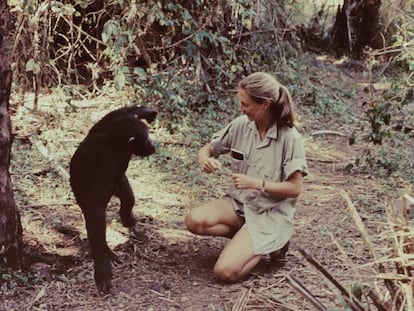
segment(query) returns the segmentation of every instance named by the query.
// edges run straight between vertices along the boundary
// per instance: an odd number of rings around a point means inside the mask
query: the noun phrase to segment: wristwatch
[[[265,179],[264,181],[263,179],[262,184],[260,191],[264,193],[265,191]]]

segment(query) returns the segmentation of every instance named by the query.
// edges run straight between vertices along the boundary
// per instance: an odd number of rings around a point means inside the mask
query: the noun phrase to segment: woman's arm
[[[245,175],[246,174],[232,174],[233,182],[238,189],[253,189],[262,190],[270,196],[279,197],[289,197],[294,198],[299,196],[302,190],[302,183],[303,177],[301,171],[296,171],[291,174],[287,180],[282,182],[272,182],[266,181],[263,188],[263,180]]]
[[[283,182],[266,182],[264,192],[271,196],[282,197],[287,197],[294,198],[299,196],[302,191],[302,184],[303,176],[301,171],[296,171],[291,174],[287,180]]]

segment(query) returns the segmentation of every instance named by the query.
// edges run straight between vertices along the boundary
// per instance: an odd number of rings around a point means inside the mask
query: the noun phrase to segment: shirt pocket
[[[249,166],[246,154],[242,151],[233,149],[232,148],[230,152],[231,162],[231,169],[233,173],[235,173],[246,174]]]

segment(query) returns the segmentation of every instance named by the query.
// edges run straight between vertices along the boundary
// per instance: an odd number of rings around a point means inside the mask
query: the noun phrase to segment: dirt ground
[[[94,285],[92,263],[88,255],[86,235],[82,216],[59,165],[66,169],[71,155],[91,124],[114,107],[114,102],[120,106],[127,104],[126,99],[104,96],[85,101],[72,102],[80,107],[77,112],[65,113],[61,97],[49,94],[41,97],[38,114],[30,113],[33,98],[14,98],[13,122],[15,137],[11,169],[15,190],[15,197],[21,212],[26,249],[40,255],[32,257],[29,273],[21,271],[18,279],[10,277],[9,282],[3,283],[0,304],[0,310],[136,310],[140,311],[177,310],[209,311],[272,310],[317,310],[288,280],[296,279],[328,310],[346,310],[338,290],[301,254],[302,250],[319,262],[329,273],[348,290],[356,283],[366,287],[376,287],[382,292],[373,261],[354,222],[345,200],[348,194],[370,234],[377,237],[385,230],[384,205],[387,181],[345,169],[359,155],[359,150],[348,144],[348,136],[353,130],[352,125],[339,123],[334,120],[312,119],[299,109],[301,128],[306,148],[310,173],[305,180],[305,189],[298,202],[295,230],[285,265],[277,267],[264,259],[247,279],[233,284],[224,284],[217,281],[212,272],[213,265],[226,242],[224,238],[194,236],[186,230],[183,223],[184,216],[191,208],[204,201],[219,196],[229,181],[229,174],[201,175],[194,161],[195,154],[188,151],[184,144],[189,138],[179,134],[171,135],[158,124],[154,126],[153,136],[161,141],[168,142],[160,152],[169,152],[163,158],[166,164],[161,167],[152,159],[133,159],[127,172],[136,196],[135,214],[139,219],[139,229],[148,237],[147,241],[130,238],[128,231],[121,226],[118,217],[118,202],[113,200],[107,210],[108,243],[122,259],[124,264],[115,267],[112,293],[103,297],[98,294]],[[363,86],[348,77],[347,87],[362,90]],[[182,166],[170,165],[178,158],[187,159]],[[344,79],[344,75],[338,70],[332,79]],[[193,180],[180,178],[181,174],[195,176]],[[374,241],[380,249],[383,242],[379,239]],[[367,306],[367,298],[363,297],[362,303]],[[408,186],[401,181],[401,189]]]

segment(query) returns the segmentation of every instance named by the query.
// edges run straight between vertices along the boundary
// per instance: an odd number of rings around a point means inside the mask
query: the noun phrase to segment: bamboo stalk
[[[347,205],[355,224],[359,230],[366,245],[374,260],[378,260],[379,258],[378,254],[376,252],[369,236],[367,232],[359,214],[351,200],[349,196],[345,190],[341,190],[341,194],[342,196],[345,200]]]
[[[355,224],[359,230],[366,245],[371,254],[375,261],[379,261],[379,257],[375,250],[370,238],[360,217],[356,209],[349,196],[345,190],[341,190],[341,195],[345,200],[350,211]],[[395,287],[392,281],[388,280],[383,280],[386,286],[392,297],[395,297],[396,291]],[[380,273],[386,273],[384,266],[379,262],[377,266]]]

